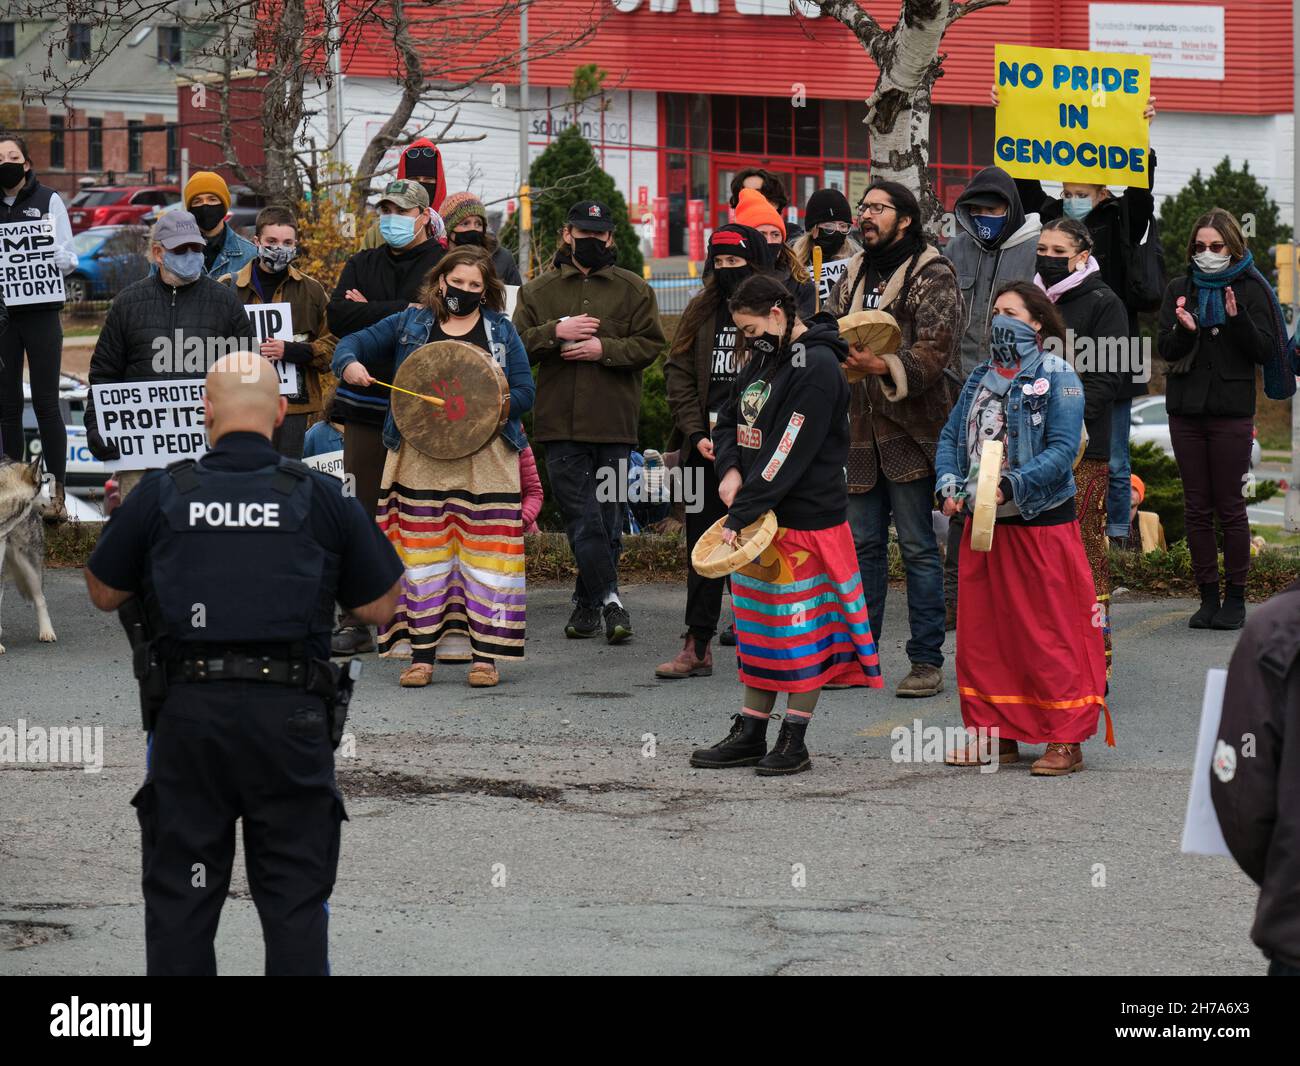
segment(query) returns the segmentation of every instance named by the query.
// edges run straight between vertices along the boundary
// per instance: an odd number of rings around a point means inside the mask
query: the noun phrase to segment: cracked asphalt
[[[395,683],[401,664],[370,659],[353,704],[356,755],[338,760],[349,815],[331,910],[331,959],[338,974],[510,973],[659,974],[1254,974],[1267,966],[1247,937],[1255,901],[1253,885],[1227,859],[1180,855],[1179,844],[1205,668],[1226,665],[1236,635],[1186,629],[1189,601],[1117,599],[1113,702],[1118,748],[1095,738],[1084,748],[1088,770],[1064,779],[1031,779],[1026,761],[990,774],[891,760],[891,730],[902,724],[959,725],[952,660],[945,665],[947,691],[931,700],[898,700],[891,690],[905,672],[905,597],[892,589],[881,650],[886,690],[826,693],[808,734],[814,770],[787,780],[689,768],[689,751],[723,735],[740,696],[732,649],[718,649],[713,678],[656,682],[652,668],[676,650],[684,592],[674,585],[627,586],[637,637],[624,647],[564,639],[568,588],[530,590],[528,660],[506,666],[499,689],[470,690],[461,667],[441,666],[427,690],[402,690]],[[145,970],[138,830],[129,800],[143,776],[144,741],[123,637],[115,619],[89,608],[78,571],[53,571],[46,586],[59,643],[38,645],[33,612],[10,591],[3,609],[5,654],[0,659],[0,724],[100,726],[105,733],[103,771],[0,763],[0,974],[135,974]],[[239,858],[216,945],[222,973],[256,974],[263,968],[260,931]]]

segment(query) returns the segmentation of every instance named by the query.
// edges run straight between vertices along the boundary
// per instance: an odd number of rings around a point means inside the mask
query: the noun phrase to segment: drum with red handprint
[[[393,384],[412,393],[440,397],[445,405],[438,407],[417,396],[394,391],[391,402],[395,423],[404,440],[432,459],[459,459],[479,452],[494,440],[508,420],[510,400],[506,375],[489,354],[477,346],[463,341],[443,340],[420,346],[402,362]]]

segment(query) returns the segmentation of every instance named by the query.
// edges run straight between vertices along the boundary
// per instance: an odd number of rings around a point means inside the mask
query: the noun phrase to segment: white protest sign
[[[265,340],[279,340],[290,342],[294,340],[291,307],[290,303],[272,303],[268,304],[247,304],[245,308],[254,332],[254,340],[259,344]],[[291,399],[297,398],[301,402],[307,398],[302,392],[302,381],[297,365],[279,359],[272,362],[280,379],[279,393]]]
[[[305,464],[315,469],[331,475],[342,480],[344,474],[343,457],[344,453],[341,449],[335,451],[323,453],[302,459]]]
[[[163,381],[131,382],[90,386],[101,438],[108,444],[117,446],[121,458],[104,463],[108,470],[134,470],[162,468],[177,460],[202,456],[208,449],[203,402],[205,380],[198,378]]]
[[[517,305],[519,291],[521,286],[505,285],[505,314],[512,317]]]
[[[1207,671],[1199,731],[1181,846],[1181,852],[1230,856],[1211,798],[1209,775],[1221,718],[1223,699],[1226,688],[1227,670],[1211,669]]]
[[[64,278],[55,261],[55,240],[52,223],[48,218],[0,224],[0,287],[5,305],[11,307],[37,303],[60,302],[65,299]]]

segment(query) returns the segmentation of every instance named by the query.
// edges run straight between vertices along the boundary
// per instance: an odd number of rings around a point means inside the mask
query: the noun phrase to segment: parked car
[[[1164,395],[1151,395],[1133,399],[1131,412],[1130,445],[1151,442],[1157,444],[1164,452],[1172,457],[1174,453],[1170,435],[1169,421]],[[1261,453],[1257,428],[1253,432],[1250,463],[1252,469],[1261,462]]]
[[[135,225],[93,227],[76,234],[73,243],[78,259],[78,268],[65,278],[66,300],[71,303],[112,299],[120,290],[149,273],[147,227]]]
[[[90,454],[84,426],[85,409],[89,391],[86,385],[70,375],[60,374],[60,408],[67,433],[67,468],[65,485],[68,491],[79,496],[96,496],[103,492],[104,484],[108,474],[103,465]],[[34,413],[32,409],[29,382],[23,381],[24,393],[23,430],[26,460],[31,461],[41,453],[41,444]]]
[[[125,186],[94,186],[83,189],[69,202],[68,211],[71,227],[74,234],[93,227],[112,225],[140,224],[151,211],[166,205],[179,202],[181,193],[179,187],[167,185],[129,185]]]

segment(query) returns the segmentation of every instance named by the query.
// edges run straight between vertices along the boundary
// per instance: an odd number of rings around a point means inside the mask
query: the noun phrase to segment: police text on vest
[[[189,516],[189,526],[197,526],[241,528],[260,527],[279,527],[279,503],[242,502],[238,503],[226,502],[205,503],[196,501],[190,503]]]

